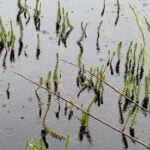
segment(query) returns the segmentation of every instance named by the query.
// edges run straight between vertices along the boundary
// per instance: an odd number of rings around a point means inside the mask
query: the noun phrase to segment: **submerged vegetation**
[[[24,0],[24,4],[22,4],[22,0],[18,0],[17,3],[18,9],[19,9],[16,19],[17,23],[19,23],[20,18],[22,15],[23,13],[23,15],[26,20],[26,25],[29,23],[30,19],[30,14],[29,9],[27,5],[27,0]]]
[[[42,139],[41,138],[38,142],[37,139],[32,140],[34,141],[27,141],[25,146],[25,150],[46,150],[46,148]]]
[[[0,56],[4,50],[6,52],[4,52],[5,54],[3,60],[3,61],[2,65],[5,70],[6,68],[6,59],[9,52],[10,54],[10,61],[13,62],[14,62],[15,58],[14,54],[15,52],[14,53],[14,48],[16,37],[15,37],[12,25],[12,21],[10,21],[10,31],[7,31],[7,30],[4,25],[1,16],[0,19]]]
[[[39,124],[40,128],[39,137],[35,138],[31,141],[26,141],[25,150],[45,150],[50,148],[55,140],[59,140],[62,149],[69,150],[69,146],[75,143],[79,146],[78,142],[82,143],[85,139],[93,147],[101,133],[99,123],[102,124],[120,134],[124,149],[130,148],[130,145],[136,143],[150,150],[150,144],[146,142],[143,136],[149,138],[150,133],[148,133],[146,127],[149,122],[148,118],[150,111],[150,73],[147,54],[149,54],[148,49],[147,35],[142,21],[135,6],[129,2],[128,7],[134,15],[135,21],[141,36],[137,36],[134,38],[129,38],[122,41],[120,36],[116,38],[117,34],[104,32],[109,29],[106,26],[107,19],[102,18],[109,13],[106,10],[107,1],[103,1],[102,9],[98,23],[94,28],[94,34],[90,31],[93,26],[92,22],[85,20],[81,20],[77,22],[80,27],[81,34],[75,34],[77,27],[73,21],[72,16],[78,18],[78,15],[74,15],[74,11],[67,8],[64,2],[59,0],[55,3],[57,8],[55,12],[53,25],[51,27],[51,20],[47,20],[50,24],[50,33],[45,30],[45,26],[42,24],[47,14],[44,14],[43,5],[44,1],[36,0],[32,7],[28,6],[28,0],[17,0],[17,7],[18,11],[16,15],[16,19],[18,30],[18,34],[14,29],[13,19],[6,24],[1,16],[0,18],[0,55],[2,57],[2,65],[4,72],[8,77],[12,77],[12,80],[6,82],[5,91],[5,96],[1,92],[1,98],[5,97],[10,103],[13,97],[14,100],[14,89],[17,90],[17,96],[22,92],[32,103],[32,99],[36,99],[31,106],[37,105]],[[22,87],[22,82],[17,83],[18,79],[11,74],[13,73],[21,77],[35,86],[34,92],[25,85],[25,90],[20,92],[21,88],[17,89],[14,85],[18,85]],[[117,6],[117,11],[116,19],[112,21],[115,26],[115,31],[119,26],[116,24],[124,17],[121,13],[123,12],[122,5],[120,7],[120,1],[116,0],[115,6]],[[36,49],[28,49],[28,41],[34,37],[33,43]],[[21,57],[22,53],[27,57],[26,48],[31,55],[27,64],[25,59]],[[31,27],[36,33],[26,38],[26,32]],[[149,32],[150,28],[149,17],[144,17],[145,24]],[[7,73],[7,67],[6,63],[8,54],[9,55],[11,65],[8,65],[10,69]],[[28,78],[28,72],[25,71],[30,71],[34,74],[30,77],[35,77],[36,82]],[[17,72],[17,67],[26,72],[25,76]],[[73,45],[68,39],[71,34],[74,41]],[[111,41],[115,48],[114,50],[109,40],[113,38],[114,41]],[[92,45],[94,39],[90,37],[95,37],[94,51]],[[109,115],[111,114],[113,119],[109,123]],[[27,94],[29,91],[34,93],[32,96]],[[74,46],[70,50],[70,43]],[[20,63],[23,59],[24,66]],[[117,112],[114,117],[112,112]],[[32,57],[32,51],[36,61]],[[49,41],[45,40],[48,35]],[[50,50],[45,54],[46,49]],[[0,81],[3,87],[3,80]],[[94,8],[89,9],[94,12]],[[36,63],[37,68],[33,68]],[[22,103],[19,101],[18,107]],[[6,103],[2,105],[6,108]],[[141,130],[143,135],[140,137]],[[18,54],[16,51],[18,45]],[[139,124],[140,120],[144,121]],[[33,17],[30,22],[31,15]],[[22,108],[26,108],[23,104]],[[145,126],[141,126],[145,122]],[[61,144],[63,142],[63,149]],[[18,57],[15,56],[16,52]],[[35,111],[36,107],[32,110]],[[85,13],[89,13],[89,10]],[[103,34],[105,38],[103,40]],[[120,127],[115,127],[115,125]]]
[[[36,0],[36,5],[34,11],[34,16],[33,16],[35,28],[37,31],[40,31],[40,24],[42,23],[40,23],[41,9],[41,4],[40,0]]]
[[[120,5],[119,0],[117,0],[117,16],[115,22],[115,24],[116,26],[119,20],[120,12]]]
[[[71,25],[68,13],[67,11],[66,13],[64,7],[61,7],[60,0],[58,0],[58,8],[57,12],[56,27],[56,34],[57,34],[59,39],[58,40],[58,44],[59,46],[61,41],[63,43],[66,48],[67,46],[67,40],[70,34],[73,29],[73,26]]]

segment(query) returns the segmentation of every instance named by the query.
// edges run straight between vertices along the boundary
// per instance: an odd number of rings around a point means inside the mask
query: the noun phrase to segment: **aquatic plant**
[[[89,117],[89,115],[87,113],[83,112],[82,113],[80,119],[80,123],[82,127],[88,127]],[[92,106],[95,102],[95,96],[94,96],[90,103],[85,110],[85,108],[82,108],[87,112],[89,113]]]
[[[119,117],[120,124],[123,124],[124,123],[124,119],[123,112],[121,105],[122,107],[122,102],[120,101],[118,101],[118,105],[119,115],[120,119]]]
[[[150,147],[150,134],[148,137],[148,143]]]
[[[149,74],[145,76],[145,96],[142,103],[142,106],[147,109],[150,109],[150,73],[147,73]]]
[[[120,5],[119,0],[117,0],[117,14],[115,22],[115,27],[117,24],[119,19],[120,11]]]
[[[54,90],[56,93],[58,90],[58,85],[59,81],[58,70],[59,59],[59,55],[60,54],[56,53],[56,61],[55,68],[53,74]]]
[[[85,64],[82,64],[83,53],[83,49],[82,44],[79,45],[80,49],[80,53],[78,54],[77,61],[78,65],[82,68],[79,68],[78,75],[76,78],[77,87],[78,87],[82,86],[80,84],[84,83],[85,79],[84,65]]]
[[[77,40],[77,44],[80,45],[81,45],[81,43],[84,39],[85,37],[86,39],[86,31],[88,24],[87,22],[84,26],[83,22],[81,22],[81,34],[79,39]]]
[[[42,128],[41,133],[41,137],[43,141],[46,148],[47,150],[49,147],[49,145],[47,141],[47,133],[44,128],[43,130]]]
[[[74,114],[73,109],[73,102],[71,100],[68,107],[69,108],[68,119],[69,120],[71,120]]]
[[[40,88],[41,90],[42,85],[44,84],[44,80],[42,76],[41,78],[40,76],[39,83],[36,88],[35,91],[36,93]]]
[[[96,49],[99,50],[100,50],[99,42],[100,32],[103,21],[100,21],[100,22],[97,28],[97,34],[96,45]]]
[[[37,40],[36,53],[36,59],[38,60],[41,52],[40,51],[40,36],[38,31],[37,34]]]
[[[10,83],[8,83],[6,91],[7,97],[7,99],[10,99]]]
[[[17,3],[18,8],[22,9],[23,7],[21,3],[21,0],[18,0]]]
[[[136,21],[137,24],[142,37],[143,45],[145,49],[146,43],[144,31],[142,25],[142,24],[138,15],[130,1],[129,2],[129,6],[134,14]]]
[[[24,31],[22,20],[20,16],[19,17],[19,24],[20,36],[18,42],[19,42],[18,55],[19,57],[21,55],[23,47],[23,29]]]
[[[128,50],[126,54],[126,59],[125,66],[124,77],[125,82],[127,77],[127,76],[130,70],[132,61],[132,49],[133,41],[131,41],[129,45]]]
[[[42,122],[43,128],[46,132],[47,134],[56,139],[63,140],[66,138],[55,131],[51,129],[47,126],[47,121],[46,123],[47,119],[47,116],[50,109],[51,103],[51,99],[49,99],[47,103],[47,106],[45,112],[43,116]]]
[[[65,143],[64,150],[68,150],[68,146],[71,138],[71,134],[69,133],[67,133]]]
[[[61,33],[61,39],[65,47],[67,47],[67,43],[66,43],[68,38],[71,32],[73,30],[74,27],[70,24],[70,21],[68,16],[68,12],[66,13],[66,19],[64,18],[64,20],[66,20],[66,24],[67,24],[66,26],[68,26],[66,27],[66,32],[65,33],[63,32]],[[69,27],[69,29],[67,30],[67,27]],[[65,23],[65,22],[64,22]],[[62,31],[63,31],[63,30]]]
[[[42,106],[43,104],[41,99],[37,91],[35,91],[35,94],[38,102],[39,114],[40,119],[42,115],[42,109],[43,111]]]
[[[57,12],[56,27],[56,34],[59,35],[58,44],[59,46],[61,41],[63,43],[66,48],[67,46],[67,40],[70,34],[74,27],[71,25],[68,13],[67,11],[66,13],[64,7],[61,8],[60,0],[58,0],[58,7]]]
[[[47,77],[46,82],[45,83],[48,90],[51,90],[51,78],[52,74],[51,71],[49,71]]]
[[[111,67],[110,68],[110,72],[112,76],[114,74],[113,65],[112,67],[112,62],[115,56],[115,50],[112,54],[112,56],[110,56],[110,51],[109,49],[108,54],[109,58],[107,64],[107,66]]]
[[[12,21],[10,21],[11,30],[10,33],[10,42],[11,48],[10,57],[10,61],[13,62],[15,61],[15,54],[14,47],[16,39],[15,35],[14,34],[12,23]]]
[[[135,73],[135,69],[137,61],[136,55],[137,51],[136,53],[137,49],[137,43],[135,43],[133,51],[133,56],[132,61],[133,59],[132,64],[131,73],[134,74]]]
[[[50,109],[51,103],[51,99],[52,95],[51,90],[51,77],[52,79],[51,71],[49,71],[47,77],[47,79],[45,79],[42,77],[40,77],[39,84],[36,84],[36,86],[35,93],[38,100],[39,114],[40,118],[42,114],[42,123],[44,132],[54,138],[61,140],[63,139],[63,140],[66,138],[53,130],[49,128],[48,129],[47,122],[47,116]],[[42,103],[40,98],[37,92],[42,88],[43,88],[44,83],[46,86],[46,88],[48,92],[48,97],[47,106],[45,112],[42,113]],[[59,94],[58,96],[57,94],[57,98],[59,98]],[[58,65],[57,63],[56,65]],[[56,93],[58,94],[58,92]],[[54,76],[53,77],[54,79]]]
[[[20,18],[23,13],[24,15],[25,20],[26,18],[26,25],[29,23],[30,19],[30,12],[29,12],[27,4],[26,5],[27,0],[24,0],[24,6],[21,2],[21,0],[18,0],[17,3],[17,5],[19,9],[19,11],[18,11],[16,19],[17,23],[19,23],[19,16]]]
[[[60,24],[62,16],[61,15],[61,7],[60,0],[58,0],[58,6],[57,11],[57,15],[56,28],[56,32],[58,35],[60,28]]]
[[[105,6],[106,0],[103,0],[103,8],[101,14],[101,16],[103,16],[105,11]]]
[[[117,52],[118,60],[116,64],[116,68],[115,69],[117,74],[121,73],[120,72],[119,69],[120,71],[120,65],[121,57],[120,59],[121,55],[122,43],[122,42],[121,40],[118,44]]]
[[[8,45],[8,38],[9,32],[7,32],[4,25],[3,24],[2,18],[0,16],[0,37],[2,50],[0,51],[2,51],[4,47],[7,52],[9,50]]]
[[[8,53],[9,51],[10,53],[10,61],[13,62],[14,62],[15,59],[14,52],[15,38],[16,40],[14,33],[12,25],[12,21],[10,21],[10,30],[7,31],[7,30],[4,25],[1,16],[0,18],[0,56],[3,50],[5,50],[5,53],[3,59],[2,65],[5,70],[6,68],[6,61]]]
[[[123,134],[122,135],[122,141],[124,145],[124,148],[127,149],[128,148],[128,144],[126,136]]]
[[[144,17],[147,27],[147,28],[150,33],[150,22],[146,19],[148,18]]]
[[[126,81],[124,82],[124,86],[122,92],[122,93],[126,95],[125,99],[124,99],[125,101],[123,107],[123,109],[124,113],[127,109],[129,105],[130,104],[136,100],[136,102],[134,103],[138,104],[139,102],[139,101],[140,86],[142,85],[138,84],[137,84],[135,75],[132,74],[130,70],[130,73],[128,73]],[[119,97],[119,102],[121,102],[123,97],[121,94]]]
[[[144,72],[145,68],[144,70],[145,60],[145,55],[144,50],[142,47],[140,52],[139,52],[137,65],[137,69],[136,73],[137,83],[139,83],[139,82],[143,77]]]
[[[134,127],[136,123],[137,118],[139,113],[140,107],[138,106],[134,106],[133,108],[129,109],[127,116],[125,120],[125,122],[122,130],[124,131],[126,128],[128,124],[129,128],[129,131],[131,136],[134,137],[135,135],[134,131]],[[135,142],[134,140],[133,142]]]
[[[48,148],[46,148],[44,143],[42,139],[38,140],[35,138],[31,141],[27,140],[25,146],[25,150],[45,150]]]
[[[99,118],[98,118],[91,113],[86,112],[86,111],[77,105],[73,103],[72,104],[73,106],[78,109],[85,113],[87,113],[87,115],[88,115],[99,122],[102,123],[108,127],[121,134],[122,134],[132,140],[133,140],[143,146],[149,149],[150,149],[150,146],[141,141],[140,140],[133,137],[120,130],[116,128],[110,124]],[[39,86],[39,84],[35,82],[30,79],[29,79],[23,75],[16,72],[14,72],[14,73],[28,81],[33,84]],[[47,107],[46,112],[43,118],[43,123],[45,126],[46,122],[47,114],[50,106],[48,104]],[[53,95],[57,96],[57,94],[53,92],[48,90],[48,89],[44,87],[40,87],[45,90],[49,93],[53,94]],[[61,100],[65,102],[70,103],[70,101],[66,99],[61,96],[59,96]]]
[[[34,15],[33,16],[35,28],[37,31],[40,31],[40,24],[42,23],[40,23],[41,9],[41,4],[40,0],[36,0],[36,5],[34,11]]]
[[[124,92],[125,92],[124,89],[125,89],[124,87],[122,92],[119,91],[121,90],[119,90],[106,81],[104,80],[103,79],[103,84],[107,86],[120,95],[118,100],[121,101],[123,97],[126,98],[131,102],[137,106],[138,106],[143,110],[149,113],[150,113],[150,111],[147,109],[146,109],[139,104],[139,102],[138,102],[134,102],[130,97],[126,96]],[[95,78],[102,81],[102,79],[97,77],[96,75],[92,73],[84,67],[84,68],[81,67],[77,65],[66,60],[64,60],[62,59],[61,61],[68,63],[68,64],[80,69],[84,69],[84,73],[85,72],[91,75]],[[139,95],[140,87],[137,83],[137,88],[135,88],[136,90],[135,89],[136,93],[137,98],[138,96],[138,101],[139,101]],[[105,69],[107,67],[104,67],[104,71]]]

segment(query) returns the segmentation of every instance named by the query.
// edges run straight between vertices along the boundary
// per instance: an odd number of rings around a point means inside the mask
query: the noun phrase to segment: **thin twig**
[[[23,78],[33,84],[39,86],[43,89],[47,91],[49,93],[54,95],[58,97],[58,95],[60,99],[68,103],[69,103],[75,107],[88,115],[99,122],[100,122],[110,128],[125,136],[134,141],[140,144],[148,149],[150,149],[150,146],[147,145],[143,142],[137,139],[135,139],[135,138],[120,130],[110,124],[99,118],[98,118],[94,115],[86,111],[77,105],[70,101],[66,99],[55,93],[44,87],[35,82],[21,74],[13,71],[13,73],[14,73],[19,76]]]
[[[86,67],[83,68],[66,60],[62,59],[61,60],[61,61],[65,62],[71,65],[84,70],[85,71],[96,78],[101,81],[106,85],[116,92],[117,93],[121,95],[127,99],[131,102],[138,106],[145,111],[149,113],[150,113],[150,110],[149,110],[145,108],[139,104],[135,102],[129,97],[122,93],[117,89],[106,81],[105,81],[98,77],[97,76],[86,69],[84,68]]]

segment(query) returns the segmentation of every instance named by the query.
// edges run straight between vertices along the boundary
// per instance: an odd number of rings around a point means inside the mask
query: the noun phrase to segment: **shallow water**
[[[35,85],[16,75],[13,71],[20,73],[38,83],[40,77],[42,76],[46,78],[49,70],[53,72],[56,60],[56,53],[59,53],[60,59],[64,59],[76,64],[80,49],[76,42],[79,39],[81,30],[80,27],[81,22],[88,23],[87,30],[87,37],[83,43],[83,49],[84,49],[82,62],[88,70],[91,66],[96,67],[100,67],[107,63],[109,49],[111,54],[117,50],[117,46],[120,40],[123,42],[123,47],[121,53],[120,75],[117,74],[111,75],[108,67],[106,71],[106,81],[121,91],[123,87],[124,82],[123,82],[125,58],[130,41],[138,42],[141,36],[134,17],[133,13],[129,7],[128,2],[120,0],[120,16],[117,26],[114,25],[117,12],[116,1],[106,1],[106,9],[103,17],[101,17],[101,13],[103,5],[103,1],[93,0],[92,1],[88,0],[86,2],[82,0],[61,0],[61,4],[69,14],[70,21],[74,28],[67,40],[67,48],[62,43],[58,47],[58,37],[56,34],[55,28],[57,13],[57,1],[51,0],[46,0],[41,2],[41,31],[39,32],[40,38],[40,46],[41,52],[38,60],[36,57],[36,47],[37,43],[36,36],[36,32],[33,21],[33,12],[35,5],[35,1],[27,1],[27,3],[31,17],[29,24],[25,26],[25,20],[23,16],[22,17],[24,29],[23,32],[23,42],[24,46],[21,55],[17,56],[18,52],[19,26],[16,22],[16,17],[18,10],[16,1],[12,1],[0,0],[0,15],[7,28],[9,28],[8,23],[11,19],[13,23],[14,33],[16,35],[15,50],[15,62],[11,63],[9,59],[9,54],[6,60],[6,68],[2,67],[4,54],[3,50],[0,59],[1,68],[0,66],[0,100],[0,149],[7,150],[19,150],[24,149],[25,142],[34,138],[40,138],[42,127],[42,121],[39,117],[39,111],[37,98],[35,94]],[[68,118],[64,116],[64,102],[60,102],[61,104],[60,119],[55,118],[55,113],[58,107],[58,103],[55,97],[53,97],[50,111],[48,115],[47,123],[49,128],[54,130],[63,135],[66,135],[67,131],[71,133],[72,139],[69,145],[69,150],[76,150],[83,149],[96,150],[100,149],[107,150],[125,149],[122,140],[122,135],[91,118],[88,125],[93,144],[90,144],[85,136],[82,142],[78,140],[78,135],[80,128],[80,123],[78,119],[81,113],[79,110],[74,109],[74,116],[72,120],[68,121]],[[60,92],[65,98],[72,100],[79,105],[87,106],[91,100],[93,93],[85,90],[78,99],[77,95],[80,90],[76,85],[76,79],[78,72],[78,68],[75,67],[61,61],[60,60],[58,71],[61,75],[59,86]],[[118,98],[120,96],[108,87],[104,85],[104,104],[99,107],[96,105],[93,106],[90,112],[96,116],[111,124],[121,130],[122,126],[119,121]],[[149,42],[150,38],[144,18],[145,16],[149,21],[150,15],[149,17],[150,1],[136,1],[132,1],[142,22],[146,39],[147,57],[147,69],[150,63],[149,58],[150,53],[148,50],[150,46]],[[149,119],[149,115],[145,116],[142,112],[140,112],[136,121],[135,130],[135,137],[147,144],[150,133]],[[49,144],[49,149],[54,150],[63,149],[65,143],[47,135],[47,141]],[[139,144],[128,139],[128,150],[143,150],[145,148]],[[100,47],[99,53],[96,49],[97,27],[101,20],[103,20],[102,29],[100,32],[100,37],[99,41]],[[39,95],[41,98],[43,110],[45,111],[47,102],[47,94],[44,90],[40,90]],[[143,98],[144,94],[144,78],[141,84],[141,91],[140,98]],[[6,91],[8,83],[10,83],[10,99],[7,99]],[[116,55],[112,63],[114,69],[118,57]],[[128,116],[126,111],[124,117]],[[129,134],[128,129],[125,132]]]

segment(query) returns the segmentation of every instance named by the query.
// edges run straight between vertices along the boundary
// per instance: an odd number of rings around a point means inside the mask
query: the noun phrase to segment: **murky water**
[[[3,51],[0,57],[0,113],[0,149],[5,150],[19,150],[24,149],[25,143],[27,139],[40,138],[42,129],[42,120],[39,116],[39,108],[37,96],[35,94],[35,85],[15,74],[13,71],[20,73],[37,83],[42,75],[45,79],[49,70],[54,71],[56,60],[56,53],[58,53],[60,58],[71,62],[77,65],[80,52],[80,48],[76,42],[79,38],[81,33],[80,22],[88,23],[86,32],[87,36],[83,43],[83,51],[82,62],[88,70],[91,66],[100,68],[107,63],[108,57],[108,50],[110,50],[110,54],[117,50],[118,43],[122,41],[121,59],[120,68],[120,74],[115,73],[111,76],[109,67],[105,71],[106,81],[118,89],[122,92],[124,81],[124,67],[127,50],[131,41],[141,43],[141,36],[133,13],[131,10],[127,1],[120,0],[120,16],[117,24],[115,27],[115,21],[117,14],[117,8],[116,1],[106,0],[105,14],[101,17],[101,12],[103,8],[103,1],[95,0],[61,0],[61,5],[69,14],[70,21],[74,28],[69,35],[66,48],[62,43],[58,46],[58,36],[56,33],[56,23],[58,2],[55,0],[47,0],[41,1],[41,28],[39,32],[40,40],[40,54],[38,59],[36,58],[37,48],[37,32],[34,25],[33,19],[33,15],[36,1],[27,1],[28,6],[31,18],[26,26],[24,16],[21,14],[23,25],[23,48],[19,57],[18,54],[19,45],[18,41],[20,35],[19,26],[16,22],[16,17],[19,10],[16,1],[4,0],[0,0],[0,15],[7,29],[9,29],[9,21],[12,20],[14,32],[16,39],[14,50],[15,50],[15,60],[12,64],[9,59],[9,54],[7,55],[5,65],[4,64],[5,51]],[[47,119],[47,124],[49,128],[65,136],[69,132],[72,137],[69,146],[69,150],[83,150],[87,149],[92,150],[114,150],[118,149],[141,150],[146,149],[141,145],[127,138],[128,148],[126,148],[122,139],[122,135],[113,130],[101,123],[91,118],[88,125],[88,134],[84,133],[82,142],[79,139],[80,123],[79,119],[82,112],[74,108],[74,117],[70,120],[64,114],[65,103],[60,100],[60,110],[59,119],[55,117],[58,110],[58,103],[55,96],[51,101],[51,107]],[[80,106],[82,104],[86,107],[90,102],[94,92],[83,91],[79,97],[76,96],[80,90],[75,83],[79,68],[60,61],[58,66],[58,73],[62,75],[59,81],[59,89],[62,96],[72,101]],[[104,104],[99,107],[95,104],[90,111],[94,115],[121,130],[123,126],[120,122],[120,116],[118,106],[118,101],[119,95],[107,86],[104,86]],[[146,39],[147,59],[146,69],[148,69],[150,64],[149,57],[150,53],[149,50],[150,46],[149,42],[150,38],[144,18],[145,17],[150,21],[149,11],[150,9],[150,4],[149,0],[141,1],[142,0],[134,1],[132,3],[142,22]],[[134,129],[135,129],[135,138],[140,140],[148,145],[148,138],[150,134],[149,115],[145,116],[142,112],[139,112]],[[46,137],[50,150],[60,150],[64,148],[64,141],[60,141],[48,135]],[[41,89],[38,93],[42,103],[43,115],[47,105],[47,92]],[[99,44],[101,50],[97,50],[96,43],[98,23],[103,20],[103,22],[100,33]],[[141,82],[141,91],[140,95],[141,103],[144,96],[144,77]],[[114,70],[117,60],[116,54],[112,62]],[[9,83],[10,98],[8,99],[6,92]],[[123,113],[125,119],[127,116],[127,111]],[[129,135],[129,128],[124,131]],[[145,75],[149,70],[145,70]]]

